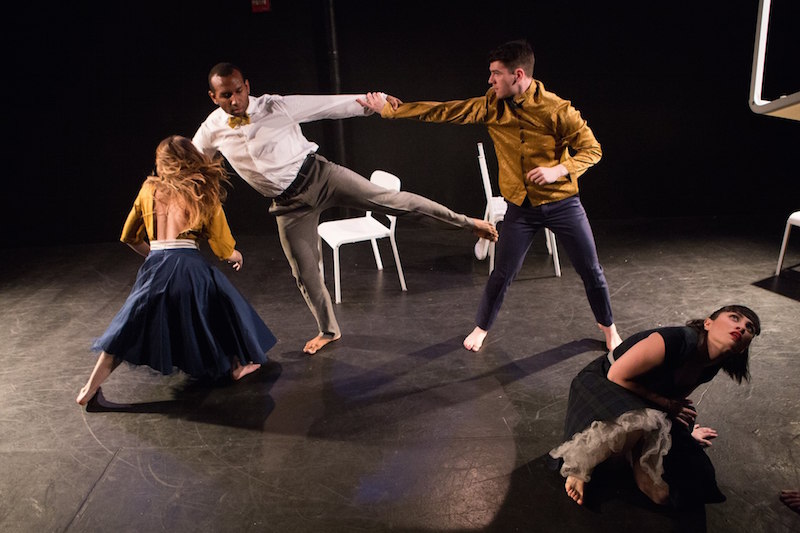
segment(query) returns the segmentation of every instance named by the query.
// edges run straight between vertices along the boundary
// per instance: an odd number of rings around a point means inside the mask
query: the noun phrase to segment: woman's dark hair
[[[721,366],[722,370],[741,385],[742,380],[749,381],[750,377],[749,368],[749,345],[743,352],[730,354],[724,361]],[[753,325],[753,336],[759,335],[761,331],[761,324],[758,315],[748,307],[739,305],[727,305],[713,312],[708,318],[714,320],[721,314],[727,312],[732,312],[740,314],[750,320]],[[705,319],[694,319],[687,322],[686,325],[696,330],[700,333],[702,339],[705,340],[706,331],[704,325]]]

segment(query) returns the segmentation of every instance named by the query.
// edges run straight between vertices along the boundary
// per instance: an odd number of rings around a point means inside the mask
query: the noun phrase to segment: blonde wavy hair
[[[189,230],[200,228],[215,214],[227,197],[227,190],[222,186],[230,184],[229,177],[221,158],[213,159],[200,152],[189,139],[178,135],[173,135],[161,141],[156,150],[156,174],[148,177],[145,183],[152,185],[169,204],[175,199],[185,211]]]

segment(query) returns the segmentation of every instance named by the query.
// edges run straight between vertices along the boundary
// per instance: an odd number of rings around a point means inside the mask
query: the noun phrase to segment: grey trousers
[[[333,338],[341,333],[334,313],[332,301],[319,267],[320,257],[318,228],[321,212],[332,207],[342,207],[393,215],[407,219],[414,219],[470,229],[474,227],[474,221],[465,215],[456,213],[442,205],[421,196],[403,191],[391,191],[373,184],[362,176],[344,167],[330,162],[318,155],[313,155],[292,184],[283,194],[273,200],[269,212],[276,216],[280,240],[298,287],[317,322],[320,334]]]

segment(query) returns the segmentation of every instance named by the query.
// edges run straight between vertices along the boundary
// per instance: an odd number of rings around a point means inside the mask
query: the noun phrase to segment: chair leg
[[[789,236],[791,228],[791,223],[787,221],[783,239],[780,251],[777,265],[775,273],[775,276],[779,276],[782,266],[784,258]]]
[[[489,260],[489,274],[491,274],[494,269],[494,263],[495,243],[490,241],[489,246],[488,252]]]
[[[339,247],[335,247],[333,250],[334,270],[335,292],[335,303],[341,303],[341,295],[340,272],[339,251]]]
[[[393,235],[391,235],[390,240],[397,270],[402,291],[407,291],[407,288],[402,267],[400,260],[399,253],[397,248],[396,241]]]
[[[371,243],[376,264],[377,270],[383,270],[383,266],[379,250],[376,239],[371,239]]]
[[[554,233],[548,229],[547,232],[547,241],[549,245],[548,247],[551,251],[554,267],[556,277],[561,277],[561,270],[560,263],[557,246],[556,237]]]
[[[319,259],[319,268],[321,277],[324,283],[325,276],[324,267],[323,253],[322,246],[322,240],[321,237],[318,241]]]
[[[553,255],[553,248],[551,243],[551,239],[553,235],[551,230],[549,228],[545,228],[545,237],[547,250],[549,255]]]

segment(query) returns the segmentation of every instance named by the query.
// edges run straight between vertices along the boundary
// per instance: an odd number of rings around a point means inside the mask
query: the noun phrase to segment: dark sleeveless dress
[[[607,379],[607,374],[611,364],[607,355],[602,355],[583,368],[571,383],[565,422],[564,440],[569,441],[578,433],[588,428],[596,421],[614,421],[622,415],[631,411],[648,408],[661,410],[660,407]],[[671,446],[663,461],[663,479],[669,484],[671,505],[683,507],[707,503],[719,503],[726,499],[717,486],[714,467],[702,447],[691,435],[691,431],[679,423],[673,423],[670,430]],[[640,383],[657,393],[669,398],[682,398],[674,382],[674,372],[697,353],[698,331],[688,327],[667,327],[640,332],[628,338],[613,351],[616,361],[635,344],[655,332],[661,335],[665,342],[666,352],[664,364],[640,378]],[[707,368],[698,380],[696,386],[709,381],[719,372],[719,366]]]

